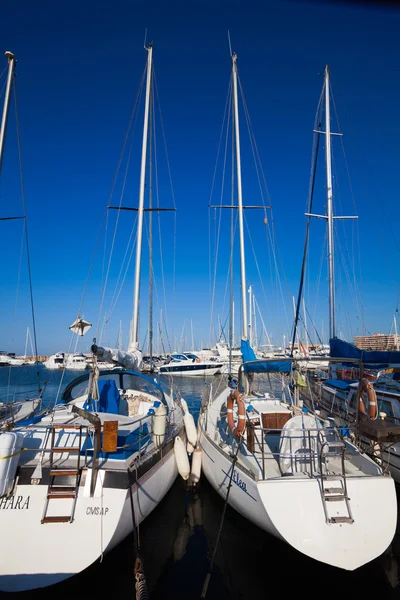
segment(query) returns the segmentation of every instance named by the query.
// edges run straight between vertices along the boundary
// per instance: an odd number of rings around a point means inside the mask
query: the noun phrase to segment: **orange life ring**
[[[232,390],[227,399],[227,416],[228,426],[234,437],[240,437],[243,432],[245,428],[245,424],[246,414],[245,406],[243,398],[238,390]],[[236,426],[235,424],[233,414],[233,407],[236,400],[238,408],[238,421]]]
[[[201,362],[200,358],[196,358],[196,362]]]
[[[375,390],[371,382],[367,378],[363,378],[361,383],[360,404],[360,411],[366,415],[365,405],[363,401],[362,396],[365,392],[367,394],[368,402],[368,415],[370,419],[375,420],[377,417],[377,399]]]

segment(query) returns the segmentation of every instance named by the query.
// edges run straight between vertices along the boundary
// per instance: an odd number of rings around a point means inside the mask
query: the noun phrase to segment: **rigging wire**
[[[173,263],[173,275],[172,298],[173,302],[175,301],[176,285],[176,251],[177,229],[177,220],[175,195],[172,181],[172,177],[164,125],[161,109],[161,104],[154,67],[153,68],[153,73],[155,96],[157,100],[158,112],[160,120],[164,150],[166,158],[171,195],[173,203],[174,213],[174,226]],[[165,314],[167,311],[167,305],[165,279],[164,267],[162,259],[163,254],[162,247],[161,222],[161,216],[159,211],[158,213],[159,238],[160,246],[161,267],[162,275],[162,283],[164,296]],[[156,197],[157,207],[160,208],[159,193],[159,181],[157,163],[156,129],[154,120],[153,132],[154,146],[154,156]],[[172,316],[172,330],[174,327],[173,314]]]
[[[309,318],[314,329],[316,335],[321,346],[323,346],[323,343],[316,326],[306,306],[306,312],[309,317]],[[311,338],[310,334],[308,334],[310,338]]]
[[[264,191],[266,197],[271,205],[270,196],[259,152],[246,101],[242,85],[238,74],[239,85],[250,141],[257,177],[259,185],[262,202],[264,209],[264,219],[267,226],[266,231],[268,231],[267,238],[270,242],[273,254],[275,270],[275,274],[277,281],[277,299],[279,303],[279,289],[281,293],[281,298],[287,326],[289,328],[287,311],[283,293],[282,284],[281,284],[275,248],[277,249],[280,259],[281,267],[288,293],[289,289],[279,244],[277,239],[274,220],[273,216],[272,207],[265,204]],[[266,214],[267,207],[271,209],[270,217],[271,223],[271,230]]]
[[[141,93],[142,88],[146,71],[146,67],[143,72],[137,95],[135,99],[126,131],[113,179],[106,206],[104,212],[98,236],[96,242],[95,247],[87,276],[83,293],[77,315],[79,317],[81,313],[83,305],[86,295],[94,264],[101,238],[102,233],[108,212],[108,207],[110,206],[120,168],[125,151],[125,149],[129,136],[134,115],[136,114],[136,110]],[[99,328],[101,314],[99,313],[97,328]]]
[[[35,356],[36,366],[38,367],[38,350],[37,339],[36,320],[34,307],[34,303],[32,279],[32,273],[30,255],[26,207],[25,194],[25,186],[23,172],[22,154],[20,134],[20,127],[18,107],[16,81],[14,81],[14,98],[16,121],[17,138],[18,146],[19,163],[21,187],[21,195],[23,207],[24,221],[25,242],[27,254],[27,262],[31,311]],[[41,389],[40,380],[40,374],[39,369],[37,369],[38,388]]]
[[[163,318],[166,330],[168,330],[168,313],[167,296],[165,278],[165,273],[163,257],[163,240],[161,222],[161,215],[159,211],[158,212],[157,218],[160,261],[161,277],[164,307],[163,314]],[[158,173],[157,146],[157,142],[155,120],[155,114],[153,111],[153,142],[154,164],[155,192],[157,208],[160,208],[160,202],[159,179]],[[173,282],[172,287],[173,303],[175,298],[176,274],[176,213],[174,213],[173,258]],[[168,169],[170,180],[174,208],[176,208],[171,179],[170,169]],[[159,109],[160,109],[159,97],[157,93],[157,98]],[[172,331],[174,321],[172,316]],[[164,137],[165,149],[166,147],[165,135]],[[155,84],[156,93],[157,92],[157,88]],[[161,119],[161,112],[159,112],[160,116]]]
[[[350,293],[353,297],[353,302],[359,317],[361,313],[359,306],[362,300],[361,301],[360,291],[355,278],[354,265],[354,258],[349,249],[348,236],[345,228],[344,227],[342,233],[339,237],[337,227],[335,229],[335,237],[338,241],[338,246],[340,253],[341,259],[350,290]],[[338,182],[336,162],[333,156],[333,168],[336,192],[335,196],[337,196],[341,213],[344,212],[341,200],[341,196],[338,184]],[[353,265],[354,282],[351,281],[350,273],[347,264]],[[345,244],[345,252],[340,240],[344,238]]]
[[[397,294],[396,307],[395,311],[398,311],[400,300],[400,286],[398,284],[388,260],[387,250],[386,249],[387,245],[382,237],[380,229],[375,225],[380,221],[376,217],[376,213],[374,212],[376,204],[371,201],[365,179],[362,173],[365,172],[364,158],[360,151],[358,153],[359,159],[363,167],[363,171],[360,176],[365,193],[373,223],[379,240],[382,252],[388,273],[394,288]],[[400,246],[392,227],[392,219],[386,214],[385,226],[389,229],[396,249],[400,252]],[[379,200],[379,208],[381,212],[385,213],[385,205],[378,192],[375,187],[374,183],[371,184]],[[360,287],[361,285],[361,249],[360,251],[359,259],[360,267]],[[347,111],[344,111],[349,122],[350,124],[350,119]],[[363,317],[362,325],[365,329],[364,315]],[[358,240],[359,250],[361,247],[360,239]]]
[[[101,299],[96,330],[96,338],[99,338],[100,342],[104,331],[104,325],[99,335],[99,330],[107,288],[109,275],[113,256],[114,249],[118,228],[121,211],[122,202],[124,195],[127,176],[130,164],[130,161],[138,113],[139,112],[135,110],[138,104],[143,91],[144,82],[147,64],[142,75],[142,77],[132,113],[129,122],[120,157],[114,179],[111,193],[108,201],[107,210],[110,205],[116,182],[117,176],[119,173],[123,157],[131,129],[134,114],[135,116],[134,126],[131,137],[131,142],[126,165],[124,178],[120,195],[119,208],[114,228],[108,262]]]
[[[218,164],[223,135],[226,127],[223,162],[223,167],[220,197],[220,207],[223,207],[223,200],[224,192],[228,142],[231,122],[230,117],[232,106],[232,77],[229,83],[221,131],[213,177],[211,190],[210,194],[209,205],[211,205],[213,192],[215,183],[216,172]],[[211,297],[210,320],[210,347],[213,334],[213,321],[216,287],[217,271],[220,237],[222,218],[222,210],[220,209],[218,216],[218,225],[216,225],[216,229],[214,237],[215,242],[214,247],[214,259],[213,278],[211,272],[211,253],[209,262],[210,268],[210,287]],[[214,215],[215,217],[217,208],[214,208]]]
[[[24,230],[22,233],[20,249],[19,264],[17,279],[16,291],[16,295],[14,307],[13,323],[12,328],[12,337],[11,339],[12,347],[14,347],[15,337],[14,339],[16,325],[17,315],[17,309],[19,298],[20,283],[21,279],[22,264],[24,243]],[[10,395],[11,379],[12,367],[10,363],[8,370],[7,397]],[[26,220],[24,217],[23,224],[24,228],[26,224]]]
[[[215,560],[220,538],[222,533],[228,501],[232,484],[235,465],[238,459],[238,455],[242,441],[240,438],[237,442],[237,447],[235,452],[232,457],[231,471],[229,475],[229,480],[223,509],[221,517],[220,523],[214,548],[211,560],[209,566],[207,574],[204,582],[201,595],[201,599],[206,598],[208,587],[210,581]]]
[[[299,289],[296,308],[291,347],[291,352],[290,356],[293,357],[294,347],[299,318],[301,301],[305,276],[306,264],[309,240],[309,236],[311,223],[311,216],[307,216],[306,232],[301,272]],[[311,169],[310,175],[308,207],[307,212],[311,215],[315,188],[316,172],[320,140],[320,133],[314,133]],[[319,110],[318,106],[315,122],[318,126],[313,128],[320,132],[321,125],[321,121],[318,114]]]

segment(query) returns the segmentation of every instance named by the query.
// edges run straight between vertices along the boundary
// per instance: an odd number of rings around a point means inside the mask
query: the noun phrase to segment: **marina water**
[[[210,600],[252,600],[276,596],[285,597],[322,594],[324,599],[336,599],[343,595],[353,598],[365,593],[380,600],[400,598],[400,523],[391,547],[381,557],[353,572],[348,572],[314,561],[257,528],[228,506],[206,598]],[[224,503],[203,477],[195,493],[188,491],[185,483],[179,476],[174,485],[161,503],[140,526],[140,546],[151,600],[177,599],[196,600],[200,597],[220,525]],[[23,593],[10,594],[0,593],[0,598],[55,598],[53,594],[115,598],[135,598],[134,559],[133,539],[130,535],[116,548],[83,572],[57,585]],[[41,366],[37,367],[0,368],[0,401],[17,397],[19,392],[36,388],[38,373],[42,386],[45,381],[44,404],[52,404],[68,383],[81,374],[73,371],[50,371]],[[174,382],[197,420],[204,383],[213,381],[213,377],[175,377]],[[74,548],[58,548],[56,543],[48,552],[74,552]],[[400,488],[396,489],[400,504]]]

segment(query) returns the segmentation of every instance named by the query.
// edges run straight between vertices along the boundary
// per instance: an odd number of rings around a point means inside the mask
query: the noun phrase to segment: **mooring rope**
[[[135,511],[134,507],[132,487],[133,483],[132,476],[132,471],[128,468],[128,480],[130,500],[132,518],[135,558],[134,574],[135,576],[135,584],[136,600],[147,600],[149,597],[147,588],[147,584],[144,572],[142,560],[140,554],[140,543],[139,528],[136,524]],[[137,467],[136,469],[136,481],[137,479]]]
[[[235,465],[237,461],[237,458],[241,443],[241,439],[239,439],[236,451],[233,457],[231,470],[227,492],[223,509],[219,528],[213,553],[212,558],[210,562],[209,569],[204,582],[202,591],[201,595],[201,599],[206,598],[209,582],[211,578],[212,571],[215,560],[220,538],[222,531],[225,518],[226,510],[231,489],[234,470]]]

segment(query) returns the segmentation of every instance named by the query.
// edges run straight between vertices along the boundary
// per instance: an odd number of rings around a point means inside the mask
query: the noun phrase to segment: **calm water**
[[[375,599],[400,599],[397,565],[400,561],[400,526],[390,549],[379,558],[354,572],[347,572],[324,565],[306,557],[285,544],[266,534],[228,507],[207,596],[208,600],[254,600],[278,595],[283,598],[318,595],[323,599],[356,598],[365,593]],[[140,527],[141,549],[151,600],[182,599],[199,599],[219,527],[224,503],[203,477],[194,496],[189,493],[183,480],[178,477],[167,496]],[[69,595],[119,599],[123,596],[135,600],[133,569],[134,565],[133,541],[130,535],[125,541],[89,569],[58,585],[31,592],[16,594],[0,594],[0,598],[47,599]],[[35,381],[35,367],[16,367],[11,370],[11,386],[9,386],[9,369],[0,368],[0,400],[18,383],[28,386]],[[175,381],[191,410],[197,415],[205,379],[194,377],[178,377]],[[48,401],[54,398],[59,386],[61,373],[40,368],[40,374],[47,382],[45,395]],[[67,370],[64,375],[62,388],[78,375]]]

